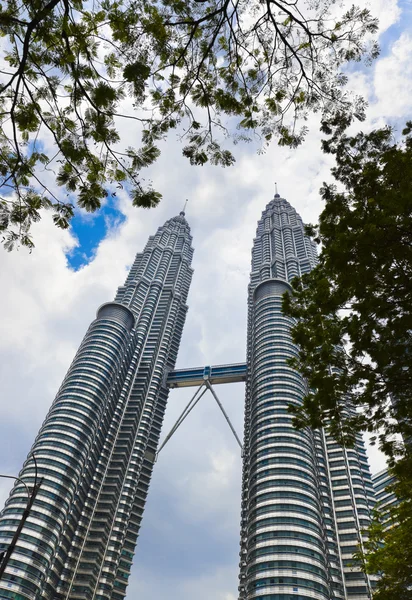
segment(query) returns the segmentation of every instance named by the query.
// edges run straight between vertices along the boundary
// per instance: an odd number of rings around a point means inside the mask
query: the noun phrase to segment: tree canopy
[[[310,111],[320,111],[324,118],[338,110],[362,116],[364,101],[349,96],[344,88],[347,80],[341,69],[349,61],[375,57],[378,51],[370,36],[378,26],[367,10],[354,7],[341,11],[333,0],[294,1],[280,0],[95,0],[91,3],[80,0],[6,0],[0,9],[0,31],[4,40],[0,74],[0,189],[0,230],[8,250],[17,242],[31,247],[30,224],[40,219],[42,210],[51,208],[56,226],[67,228],[76,204],[89,211],[97,210],[111,186],[126,186],[135,205],[153,207],[160,199],[159,192],[142,184],[141,170],[159,157],[159,141],[176,128],[182,141],[182,151],[192,164],[201,165],[208,161],[225,166],[235,161],[232,153],[220,142],[229,136],[237,142],[258,134],[263,146],[273,138],[283,145],[297,146],[306,134],[305,119]],[[135,120],[140,126],[140,139],[133,147],[119,137],[119,119]],[[57,170],[57,182],[63,189],[61,195],[49,181]]]
[[[394,493],[400,500],[398,504],[390,508],[389,514],[377,506],[372,523],[368,530],[368,538],[364,543],[364,550],[357,553],[356,558],[361,561],[366,572],[378,576],[377,584],[373,594],[373,600],[394,600],[392,599],[412,600],[412,503],[411,499],[412,477],[412,457],[409,456],[396,464],[391,471],[396,480],[387,488]]]
[[[377,434],[382,449],[390,458],[403,453],[398,434],[412,440],[412,142],[410,122],[403,132],[403,139],[396,144],[390,127],[350,137],[339,128],[324,144],[324,150],[336,156],[336,165],[332,171],[337,184],[323,184],[321,194],[326,204],[317,227],[309,227],[308,231],[322,246],[318,266],[310,273],[293,283],[294,295],[285,297],[284,310],[298,319],[292,334],[301,351],[293,364],[306,376],[310,390],[296,413],[297,425],[326,426],[340,442],[351,445],[355,432],[366,431]],[[345,411],[347,397],[352,400],[355,411]],[[332,133],[328,125],[324,131]]]
[[[400,501],[390,515],[395,526],[388,529],[382,521],[379,506],[368,533],[369,538],[357,555],[368,573],[378,575],[379,579],[373,595],[374,600],[412,599],[412,266],[412,122],[407,123],[402,139],[395,141],[393,132],[389,127],[350,137],[344,131],[349,122],[344,119],[325,125],[324,132],[330,136],[323,144],[325,151],[336,155],[336,165],[332,170],[336,183],[324,183],[321,192],[325,205],[317,227],[309,226],[306,231],[322,245],[318,267],[292,283],[293,295],[284,295],[283,311],[297,319],[293,329],[293,338],[299,347],[299,355],[290,362],[306,377],[309,389],[301,407],[291,409],[297,426],[326,427],[340,444],[352,446],[357,432],[370,431],[379,441],[380,448],[387,456],[396,481],[391,487]]]

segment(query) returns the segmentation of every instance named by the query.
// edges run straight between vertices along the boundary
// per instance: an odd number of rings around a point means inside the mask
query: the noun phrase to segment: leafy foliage
[[[387,456],[396,479],[393,490],[401,502],[391,512],[393,527],[386,529],[378,511],[369,531],[369,539],[358,556],[368,573],[380,576],[373,600],[412,599],[412,273],[412,122],[407,123],[401,142],[395,143],[391,129],[386,128],[350,137],[344,133],[349,121],[341,115],[323,127],[329,138],[323,142],[325,151],[336,155],[336,167],[331,171],[340,186],[324,183],[321,193],[326,204],[317,227],[309,226],[306,232],[323,245],[318,265],[312,272],[293,282],[294,296],[285,295],[283,306],[286,313],[298,319],[293,329],[293,337],[299,348],[299,356],[290,362],[307,378],[309,389],[301,408],[294,410],[296,426],[326,427],[342,445],[352,446],[357,432],[368,431],[374,433]],[[348,406],[348,399],[352,400],[354,410]]]
[[[336,155],[335,179],[344,187],[340,192],[335,184],[324,184],[321,192],[326,204],[318,227],[308,229],[323,246],[318,265],[313,271],[294,283],[294,297],[285,297],[284,308],[288,314],[299,319],[294,328],[292,336],[301,349],[294,364],[306,377],[311,390],[305,398],[302,408],[295,413],[298,425],[326,426],[341,443],[352,444],[355,432],[368,431],[378,435],[381,448],[390,458],[403,453],[403,448],[394,434],[401,434],[405,440],[412,439],[412,141],[410,134],[412,123],[407,123],[403,141],[396,145],[389,127],[350,138],[341,131],[328,129],[333,134],[324,145],[325,150]],[[345,411],[345,400],[350,397],[357,411]]]
[[[89,212],[98,209],[111,183],[130,187],[134,205],[153,207],[161,197],[154,189],[142,187],[140,171],[155,161],[159,153],[157,145],[171,129],[180,128],[184,155],[196,166],[208,161],[225,166],[232,164],[235,158],[215,140],[216,131],[228,135],[234,131],[234,141],[248,139],[252,133],[259,135],[265,144],[275,137],[281,145],[297,146],[306,134],[305,120],[309,111],[322,111],[325,118],[336,110],[363,115],[363,100],[351,100],[342,89],[347,80],[340,70],[343,63],[377,55],[377,47],[364,41],[378,27],[368,11],[354,7],[334,18],[337,9],[333,0],[287,2],[283,0],[158,0],[96,0],[92,3],[74,0],[5,0],[0,10],[0,28],[5,50],[0,87],[0,186],[3,193],[0,221],[6,247],[10,249],[16,241],[31,246],[30,226],[45,208],[52,209],[56,226],[68,228],[75,200]],[[123,149],[119,134],[119,119],[131,119],[140,124],[141,147]],[[57,184],[66,188],[66,203],[51,190],[46,173],[58,163]],[[132,99],[133,110],[127,112],[125,98]],[[229,123],[222,123],[221,116],[226,115]]]
[[[396,482],[389,487],[401,501],[390,509],[390,520],[393,526],[388,528],[382,518],[382,514],[378,507],[368,533],[369,538],[364,544],[364,552],[359,552],[356,557],[365,565],[365,570],[370,574],[379,576],[376,589],[373,595],[373,600],[392,600],[396,598],[404,600],[412,600],[412,503],[411,499],[412,477],[412,458],[410,456],[397,464],[392,470]]]

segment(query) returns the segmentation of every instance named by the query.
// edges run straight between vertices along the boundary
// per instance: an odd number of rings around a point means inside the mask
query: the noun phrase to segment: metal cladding
[[[286,361],[298,353],[290,334],[293,321],[282,313],[282,295],[291,289],[289,283],[293,278],[311,270],[317,262],[316,245],[305,235],[302,220],[288,202],[277,195],[266,207],[259,222],[252,252],[252,270],[249,284],[247,362],[241,529],[239,600],[339,600],[343,599],[362,600],[370,597],[370,584],[357,567],[353,567],[352,555],[361,539],[361,529],[368,524],[375,496],[361,438],[353,450],[345,450],[326,436],[324,431],[294,429],[287,406],[301,404],[306,388],[306,381]],[[346,410],[353,410],[348,403]]]
[[[392,527],[395,523],[391,514],[391,510],[395,508],[399,504],[399,500],[392,488],[392,486],[396,481],[394,475],[387,470],[389,469],[384,469],[373,475],[372,480],[376,496],[376,500],[379,505],[379,510],[380,518],[384,525],[385,529]]]
[[[220,384],[242,382],[246,381],[247,367],[246,363],[237,363],[235,364],[210,366],[181,369],[169,372],[167,378],[167,386],[171,388],[201,386],[207,379],[211,385]]]
[[[0,518],[0,552],[8,547],[27,503],[26,486],[33,485],[35,475],[34,454],[38,465],[38,474],[43,480],[31,511],[0,583],[0,597],[16,600],[41,599],[121,600],[125,597],[128,578],[144,508],[167,399],[166,375],[174,368],[187,309],[186,301],[192,276],[191,262],[193,254],[190,230],[183,213],[166,222],[148,242],[143,252],[137,255],[124,285],[119,288],[115,300],[100,307],[84,338],[32,447],[30,454],[8,499]]]

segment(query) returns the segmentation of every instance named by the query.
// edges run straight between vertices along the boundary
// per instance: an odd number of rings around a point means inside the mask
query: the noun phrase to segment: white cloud
[[[373,82],[376,101],[372,108],[374,115],[378,116],[395,117],[409,117],[411,113],[411,105],[410,100],[412,92],[412,38],[409,33],[403,32],[397,40],[393,43],[389,55],[383,58],[376,63]]]
[[[216,567],[213,571],[204,576],[198,577],[192,577],[189,571],[187,577],[184,581],[176,581],[172,578],[162,577],[158,583],[159,595],[153,596],[153,590],[152,586],[142,579],[131,584],[129,590],[129,595],[131,599],[154,600],[160,600],[164,598],[184,598],[202,600],[234,600],[238,597],[234,593],[228,590],[229,585],[235,580],[236,574],[234,568],[228,568]]]
[[[368,0],[365,2],[356,3],[360,6],[364,6],[363,5],[371,11],[372,15],[379,19],[379,34],[381,35],[394,24],[397,23],[401,15],[401,9],[397,0],[374,0],[372,1]]]

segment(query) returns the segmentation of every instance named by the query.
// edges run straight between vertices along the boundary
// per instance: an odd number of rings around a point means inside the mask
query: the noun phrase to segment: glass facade
[[[110,600],[121,600],[125,597],[128,579],[149,485],[168,394],[166,383],[167,372],[174,368],[187,309],[186,301],[192,276],[191,263],[193,252],[190,230],[183,213],[165,223],[148,242],[143,252],[137,255],[124,285],[119,288],[115,300],[100,307],[81,344],[19,475],[27,487],[34,484],[35,469],[31,454],[35,453],[39,475],[43,481],[0,584],[0,597],[16,600]],[[0,516],[0,552],[8,547],[27,503],[27,493],[21,481],[16,483]]]
[[[395,524],[391,516],[390,511],[398,505],[399,499],[389,487],[394,484],[396,480],[394,476],[385,469],[384,469],[372,476],[372,481],[374,488],[376,497],[377,507],[379,511],[381,519],[387,529],[391,527]]]
[[[291,289],[289,283],[293,278],[311,270],[317,261],[316,245],[305,235],[301,218],[286,200],[277,196],[268,204],[259,221],[252,251],[252,267],[248,298],[248,334],[241,528],[239,600],[289,600],[293,598],[323,600],[364,600],[370,597],[371,585],[350,558],[362,538],[362,529],[368,525],[374,501],[374,493],[362,439],[350,451],[340,447],[322,431],[296,430],[287,409],[290,404],[300,405],[306,389],[306,381],[286,363],[297,351],[290,334],[293,321],[281,313],[282,295]],[[353,410],[348,402],[346,410]]]

